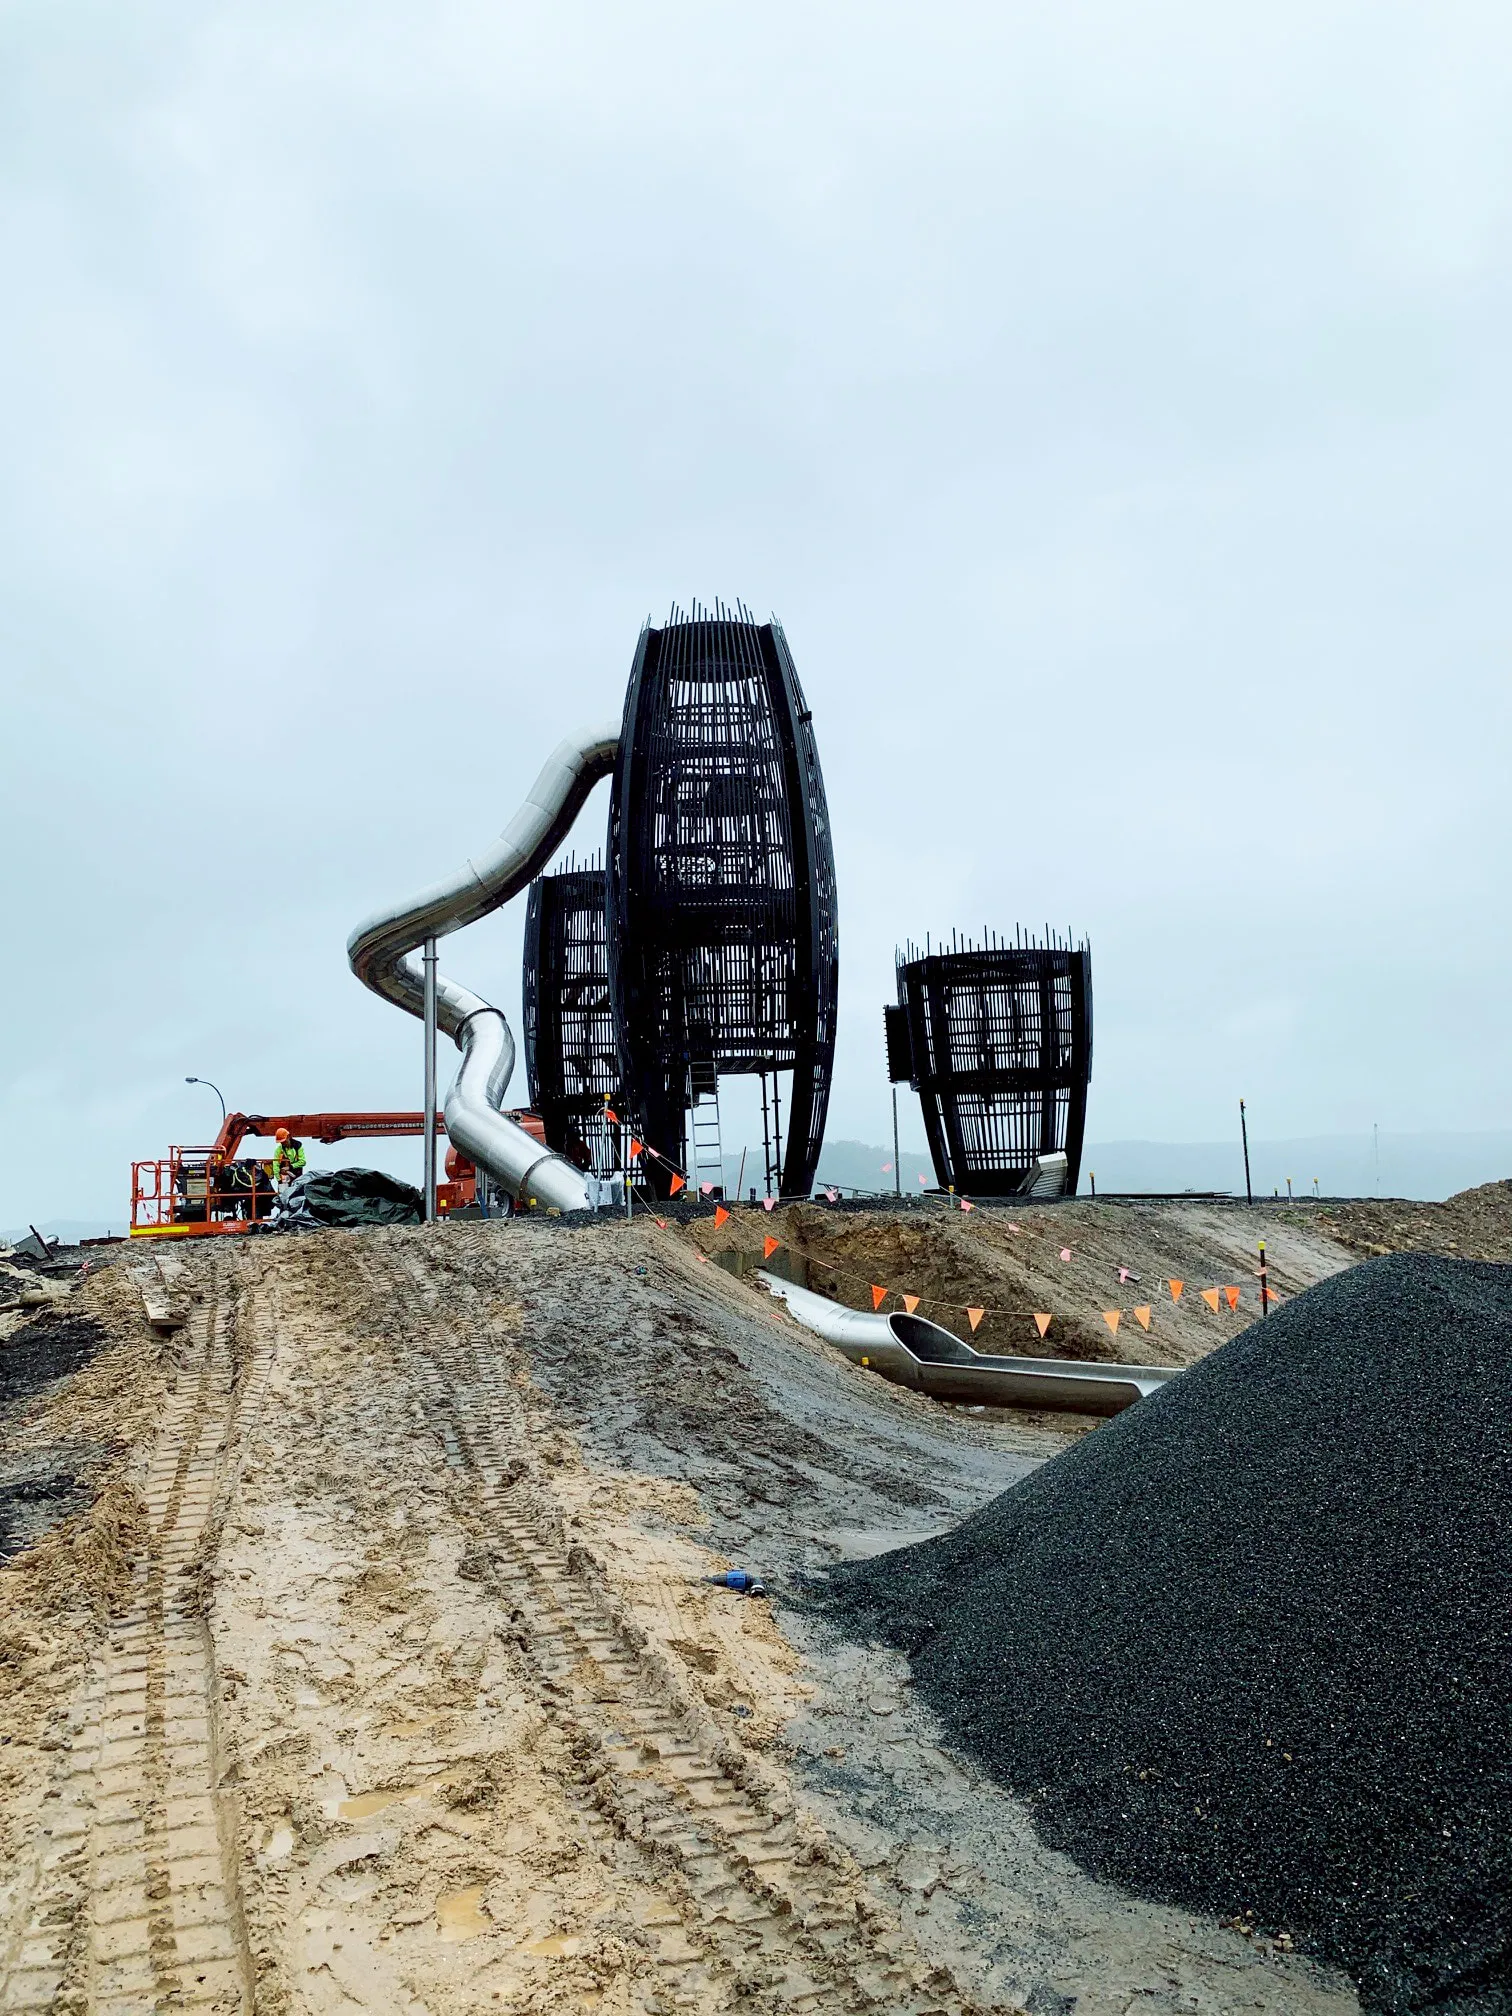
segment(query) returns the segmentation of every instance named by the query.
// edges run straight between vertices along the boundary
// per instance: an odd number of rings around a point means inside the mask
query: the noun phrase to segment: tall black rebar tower
[[[907,1079],[918,1091],[936,1177],[941,1186],[980,1196],[1015,1194],[1030,1186],[1039,1157],[1063,1151],[1067,1158],[1066,1194],[1076,1193],[1092,1062],[1092,1002],[1090,949],[1047,933],[1043,943],[1020,932],[1011,945],[988,934],[980,945],[954,938],[949,949],[921,953],[911,945],[897,957],[898,1004],[886,1010],[889,1074],[895,1083]]]
[[[652,1147],[680,1159],[693,1087],[714,1074],[759,1074],[777,1093],[777,1073],[792,1072],[779,1186],[784,1195],[809,1194],[822,1141],[835,1042],[838,971],[835,871],[826,800],[810,715],[781,626],[756,623],[744,608],[703,611],[695,604],[691,617],[674,608],[666,627],[643,629],[632,666],[609,819],[608,876],[609,964],[626,1094]]]
[[[526,917],[522,980],[524,1044],[531,1103],[542,1119],[548,1145],[585,1169],[606,1176],[618,1165],[617,1130],[605,1121],[605,1102],[612,1102],[621,1086],[618,1047],[608,973],[605,872],[596,862],[538,878],[530,887]]]

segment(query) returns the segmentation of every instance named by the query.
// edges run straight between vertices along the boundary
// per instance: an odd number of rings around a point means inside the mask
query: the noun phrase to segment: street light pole
[[[226,1102],[223,1095],[214,1083],[199,1077],[190,1075],[185,1077],[185,1082],[189,1084],[204,1084],[216,1094],[221,1106],[223,1129],[227,1116]]]

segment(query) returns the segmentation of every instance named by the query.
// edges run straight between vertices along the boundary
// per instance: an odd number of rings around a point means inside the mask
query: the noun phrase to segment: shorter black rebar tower
[[[1089,946],[1061,939],[1047,929],[1043,943],[1019,931],[1011,945],[988,932],[980,945],[953,936],[949,950],[908,948],[897,957],[898,1003],[885,1009],[889,1075],[893,1082],[909,1081],[918,1092],[938,1184],[966,1195],[1014,1195],[1033,1187],[1041,1157],[1063,1153],[1067,1158],[1065,1194],[1074,1194],[1079,1178],[1092,1059],[1092,1002]]]
[[[609,986],[604,871],[597,862],[581,867],[571,860],[563,871],[538,878],[529,888],[522,979],[524,1042],[531,1103],[541,1117],[549,1147],[597,1175],[609,1175],[619,1164],[618,1129],[605,1119],[606,1102],[612,1107],[620,1085],[616,1028]]]

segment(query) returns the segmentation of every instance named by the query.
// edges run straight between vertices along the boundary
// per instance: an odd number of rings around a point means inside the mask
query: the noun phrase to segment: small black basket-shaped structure
[[[1065,1193],[1074,1195],[1079,1177],[1092,1058],[1091,951],[1048,936],[1044,944],[1020,936],[1015,944],[954,942],[948,951],[900,954],[897,963],[898,1007],[886,1010],[889,1072],[894,1082],[907,1078],[920,1095],[928,1142],[939,1185],[979,1196],[1014,1194],[1031,1186],[1038,1158],[1063,1151],[1067,1158]]]
[[[651,1147],[676,1160],[683,1156],[691,1087],[713,1073],[770,1075],[775,1108],[778,1072],[792,1071],[785,1156],[777,1149],[782,1194],[808,1195],[822,1142],[835,1042],[838,972],[835,872],[825,794],[810,716],[782,629],[720,608],[711,616],[695,607],[691,620],[675,609],[666,627],[643,630],[632,667],[610,812],[608,872],[609,957],[627,1096]]]
[[[612,1106],[620,1081],[616,1033],[608,973],[604,870],[597,865],[540,877],[531,885],[527,907],[522,981],[524,1046],[532,1107],[540,1114],[548,1145],[583,1168],[605,1176],[617,1166],[617,1129],[605,1120],[606,1098]]]

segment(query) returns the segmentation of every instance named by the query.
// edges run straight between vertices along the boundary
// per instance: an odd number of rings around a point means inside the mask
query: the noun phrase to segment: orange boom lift
[[[166,1158],[133,1162],[130,1230],[133,1237],[175,1238],[245,1233],[270,1215],[276,1202],[271,1159],[239,1158],[238,1151],[247,1137],[272,1139],[279,1128],[286,1128],[291,1137],[327,1144],[354,1138],[399,1138],[424,1134],[423,1113],[409,1112],[336,1112],[272,1115],[229,1113],[214,1143],[206,1147],[173,1146]],[[446,1181],[437,1186],[437,1209],[444,1214],[477,1203],[476,1169],[450,1146],[445,1157]],[[546,1145],[542,1122],[533,1112],[515,1111],[507,1116]],[[436,1115],[436,1132],[444,1134],[442,1118]]]

